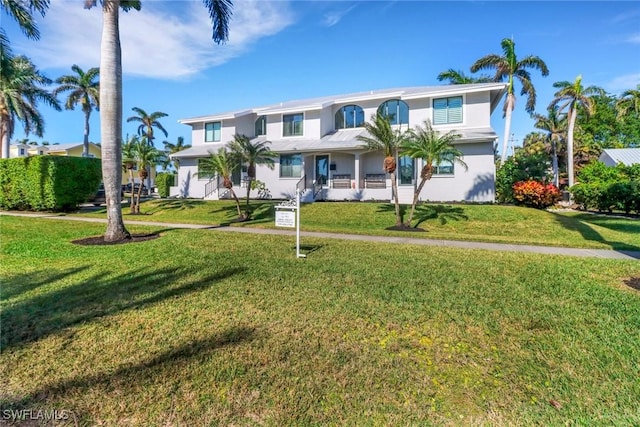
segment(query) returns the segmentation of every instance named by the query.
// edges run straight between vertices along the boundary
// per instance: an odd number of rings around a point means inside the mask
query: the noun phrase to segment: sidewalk
[[[362,235],[320,232],[301,231],[301,237],[328,238],[346,240],[352,240],[389,243],[461,248],[468,249],[480,249],[496,251],[506,251],[584,257],[590,257],[611,259],[640,260],[640,251],[633,251],[598,249],[586,249],[525,245],[445,240],[426,239],[418,238]],[[295,231],[278,229],[264,229],[244,227],[214,226],[195,224],[167,223],[147,221],[127,221],[125,225],[140,225],[188,229],[199,229],[220,232],[227,232],[255,234],[295,236]],[[1,211],[0,215],[28,217],[57,220],[80,221],[98,223],[106,223],[106,219],[64,216],[46,214],[7,212]]]

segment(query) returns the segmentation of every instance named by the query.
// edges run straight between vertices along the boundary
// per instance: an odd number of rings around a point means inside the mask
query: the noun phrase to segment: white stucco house
[[[278,104],[178,120],[192,128],[192,147],[173,155],[180,163],[177,185],[170,190],[173,196],[210,199],[229,197],[216,178],[198,172],[199,161],[233,139],[234,134],[243,134],[255,141],[270,140],[269,148],[277,154],[274,170],[261,165],[257,167],[256,178],[265,183],[271,197],[277,199],[291,198],[299,188],[304,201],[325,200],[392,200],[390,176],[383,174],[383,153],[366,151],[356,136],[367,134],[362,125],[379,111],[389,116],[393,125],[403,128],[414,127],[429,119],[436,130],[444,132],[454,130],[462,137],[454,143],[463,153],[468,170],[448,162],[438,165],[435,175],[422,191],[420,199],[435,201],[469,201],[488,202],[494,200],[495,177],[494,146],[497,136],[490,124],[490,117],[502,99],[506,85],[502,83],[475,84],[397,88],[285,102]],[[422,166],[421,161],[399,156],[397,174],[399,187],[398,194],[401,203],[410,203]],[[238,170],[234,177],[234,184],[243,187],[243,171]],[[264,197],[264,193],[254,191],[251,197]]]

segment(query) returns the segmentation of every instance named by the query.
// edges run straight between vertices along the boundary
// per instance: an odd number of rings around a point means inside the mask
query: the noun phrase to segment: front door
[[[316,184],[324,187],[328,187],[329,167],[329,155],[319,155],[315,157],[315,172]]]

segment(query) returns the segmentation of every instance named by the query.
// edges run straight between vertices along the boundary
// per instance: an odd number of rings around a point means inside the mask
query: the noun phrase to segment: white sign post
[[[300,253],[300,193],[298,189],[296,189],[296,196],[295,200],[291,199],[283,202],[275,206],[276,211],[275,214],[275,223],[276,227],[296,228],[296,258],[306,258],[306,255]]]

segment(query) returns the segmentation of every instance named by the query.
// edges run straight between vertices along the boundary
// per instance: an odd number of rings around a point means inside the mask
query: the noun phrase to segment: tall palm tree
[[[56,96],[64,92],[70,92],[66,100],[65,107],[68,110],[73,110],[77,104],[80,104],[85,118],[84,128],[83,149],[83,157],[89,157],[89,148],[90,116],[94,108],[99,110],[99,83],[97,79],[99,75],[99,68],[95,67],[85,72],[77,65],[74,64],[71,68],[75,73],[74,75],[66,75],[59,77],[55,82],[61,85],[52,92]]]
[[[42,137],[44,129],[44,120],[38,109],[38,102],[42,102],[59,111],[61,107],[53,94],[42,87],[51,84],[51,80],[41,73],[27,57],[23,56],[12,57],[10,54],[2,63],[3,68],[0,73],[0,139],[2,143],[2,158],[9,158],[10,140],[14,132],[16,122],[21,122],[26,135],[33,131],[37,136]]]
[[[209,151],[209,157],[200,160],[199,167],[200,172],[209,176],[216,175],[220,176],[223,180],[223,186],[228,190],[235,200],[238,218],[243,218],[240,205],[240,202],[233,188],[232,175],[233,171],[239,166],[239,160],[238,156],[231,153],[224,147],[220,147],[217,153]]]
[[[253,144],[248,136],[236,134],[233,140],[228,143],[228,147],[237,158],[238,164],[247,166],[247,181],[246,204],[244,218],[249,220],[251,215],[249,201],[252,184],[256,177],[256,165],[261,164],[266,165],[270,169],[274,169],[274,159],[278,155],[268,148],[270,141],[258,141]]]
[[[100,74],[101,78],[100,95],[102,106],[100,110],[101,124],[102,165],[107,207],[107,227],[104,238],[108,242],[122,240],[131,237],[123,224],[121,209],[120,188],[122,176],[121,161],[122,115],[122,68],[119,23],[119,9],[126,11],[133,9],[139,10],[141,6],[140,0],[101,0],[103,16],[103,27],[102,32]],[[213,42],[220,43],[226,41],[228,37],[228,25],[231,16],[232,4],[231,0],[203,0],[212,22],[213,32]],[[98,0],[85,0],[85,8],[90,8],[96,6]]]
[[[507,155],[508,141],[510,132],[512,114],[515,104],[515,80],[519,81],[522,87],[520,95],[527,95],[527,101],[524,109],[531,114],[534,112],[536,99],[536,92],[531,80],[531,76],[528,69],[540,70],[543,77],[549,74],[547,66],[543,60],[537,56],[529,55],[518,61],[515,50],[515,42],[511,39],[504,38],[501,42],[501,46],[503,51],[503,55],[491,54],[478,59],[471,67],[471,72],[476,72],[480,70],[486,69],[490,70],[495,69],[494,81],[501,82],[506,79],[508,83],[507,85],[504,105],[505,127],[503,138],[503,145],[501,157],[501,165],[506,159]]]
[[[492,81],[491,77],[486,75],[480,75],[479,77],[469,76],[465,75],[461,70],[456,70],[452,68],[447,70],[440,73],[437,77],[438,81],[448,80],[450,84],[464,84],[483,83],[487,83]]]
[[[137,113],[137,116],[131,116],[127,118],[127,122],[136,122],[140,123],[138,127],[138,134],[141,136],[145,136],[145,140],[151,145],[154,146],[154,128],[159,129],[165,136],[168,136],[168,132],[164,128],[158,119],[169,116],[163,112],[154,112],[149,114],[144,110],[138,107],[133,107],[132,110]],[[148,194],[151,194],[151,182],[150,169],[147,172],[147,188]]]
[[[146,135],[137,140],[133,148],[134,158],[138,167],[138,173],[140,180],[140,187],[139,185],[136,205],[135,212],[139,214],[140,202],[144,180],[148,177],[149,169],[163,160],[164,153],[156,148],[146,140]]]
[[[184,137],[180,136],[177,140],[175,144],[171,143],[168,141],[163,141],[166,157],[166,161],[163,165],[163,169],[166,169],[172,164],[177,171],[180,167],[178,158],[173,159],[169,156],[189,148],[192,146],[189,144],[185,144]]]
[[[604,95],[604,90],[595,86],[583,87],[582,82],[582,75],[578,75],[573,83],[568,81],[555,82],[552,86],[558,89],[554,95],[554,97],[550,104],[550,108],[557,106],[559,113],[567,109],[568,128],[567,137],[567,162],[568,184],[570,188],[574,183],[574,133],[577,115],[579,107],[583,109],[587,117],[593,114],[595,109],[595,102],[591,97],[597,95]]]
[[[546,131],[549,143],[552,160],[553,178],[553,182],[556,187],[559,186],[559,170],[558,153],[560,145],[566,134],[567,130],[567,119],[566,114],[559,113],[558,109],[554,107],[555,108],[548,108],[547,116],[539,114],[534,114],[533,117],[536,121],[533,127]]]
[[[391,175],[392,190],[394,197],[396,220],[396,226],[402,226],[402,221],[398,196],[397,178],[395,173],[397,165],[397,161],[401,146],[407,138],[407,133],[402,131],[399,127],[392,127],[389,118],[380,113],[371,116],[371,122],[364,122],[364,127],[369,135],[357,135],[357,140],[364,143],[362,147],[372,151],[382,151],[384,154],[383,168],[384,172]]]
[[[639,118],[640,114],[640,83],[636,89],[630,89],[622,93],[621,97],[620,97],[616,103],[616,108],[619,118],[623,118],[629,115],[634,115]]]
[[[420,181],[415,190],[409,217],[405,224],[408,227],[410,227],[418,200],[424,185],[433,177],[434,167],[446,161],[459,164],[467,170],[468,168],[466,164],[463,160],[463,153],[452,144],[462,136],[451,131],[441,135],[438,131],[434,130],[431,124],[430,120],[425,120],[423,126],[418,126],[414,129],[409,130],[409,138],[404,141],[401,146],[404,154],[409,156],[414,159],[422,159],[423,165],[420,175]]]

